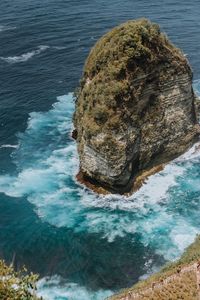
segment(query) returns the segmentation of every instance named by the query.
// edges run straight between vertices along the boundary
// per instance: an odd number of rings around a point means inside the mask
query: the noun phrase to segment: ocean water
[[[159,23],[175,44],[183,49],[191,64],[194,74],[194,89],[200,97],[200,2],[196,0],[191,2],[166,0],[162,1],[130,0],[121,1],[89,0],[39,0],[3,0],[0,4],[0,197],[0,257],[9,262],[13,261],[16,269],[25,264],[30,270],[40,274],[38,285],[38,293],[46,300],[98,300],[103,299],[122,288],[129,286],[159,269],[165,262],[173,260],[179,257],[200,231],[200,153],[197,144],[186,153],[166,166],[164,170],[148,179],[143,187],[136,193],[128,198],[117,195],[107,196],[98,196],[77,183],[74,176],[79,168],[75,142],[70,137],[74,107],[73,92],[78,84],[86,56],[97,39],[115,25],[127,20],[139,17],[147,17]]]

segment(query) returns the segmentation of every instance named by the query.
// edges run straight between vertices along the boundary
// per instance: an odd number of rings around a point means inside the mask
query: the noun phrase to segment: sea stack
[[[80,164],[79,180],[94,189],[124,194],[132,190],[138,176],[156,167],[173,159],[188,149],[197,139],[199,132],[195,108],[195,97],[192,86],[192,71],[184,54],[169,41],[165,34],[161,32],[159,26],[145,19],[129,21],[115,28],[103,36],[92,49],[86,61],[82,79],[76,97],[76,104],[74,118],[74,134],[76,138]]]

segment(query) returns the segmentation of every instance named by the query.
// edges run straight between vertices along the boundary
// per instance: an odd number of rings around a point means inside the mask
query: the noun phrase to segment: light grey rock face
[[[181,153],[193,142],[193,138],[197,132],[197,128],[195,126],[196,122],[196,114],[194,104],[194,95],[192,87],[191,76],[190,74],[176,74],[166,81],[167,82],[160,83],[159,89],[159,93],[153,105],[145,115],[141,123],[141,132],[140,155],[140,168],[144,168],[149,164],[158,160],[162,156],[169,159]]]
[[[77,99],[74,123],[77,133],[77,142],[80,161],[80,170],[86,179],[98,184],[111,191],[123,193],[131,189],[134,179],[138,174],[155,166],[169,161],[185,151],[192,145],[197,138],[199,133],[195,108],[195,97],[192,86],[192,73],[185,56],[171,44],[167,44],[165,49],[161,43],[156,59],[148,67],[147,62],[134,62],[136,70],[129,69],[128,65],[123,78],[116,79],[104,76],[108,69],[108,63],[96,74],[85,71],[83,83]],[[110,91],[115,91],[117,85],[120,84],[121,89],[118,93],[113,95]],[[149,46],[151,51],[156,51],[157,43]],[[160,51],[164,51],[165,57],[160,58]],[[107,42],[110,43],[110,37]],[[99,91],[102,86],[101,93]]]

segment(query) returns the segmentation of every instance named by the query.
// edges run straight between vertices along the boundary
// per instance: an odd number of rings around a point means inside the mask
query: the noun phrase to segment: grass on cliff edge
[[[26,269],[22,269],[21,271],[15,272],[12,266],[8,266],[3,262],[5,261],[0,260],[0,300],[42,300],[42,298],[37,298],[36,295],[36,282],[38,278],[38,276],[33,274],[28,275]]]
[[[122,290],[120,293],[109,298],[111,300],[116,300],[121,299],[122,296],[127,294],[130,291],[134,292],[141,291],[147,288],[152,286],[152,283],[161,281],[170,276],[177,273],[180,269],[189,265],[196,262],[200,261],[200,235],[198,235],[193,243],[187,248],[186,249],[181,257],[178,261],[171,263],[166,264],[161,270],[161,271],[151,276],[147,279],[143,281],[140,281],[136,284],[133,287]],[[186,282],[185,287],[187,290],[187,284]],[[175,298],[178,299],[180,298]],[[185,299],[187,298],[182,298]]]

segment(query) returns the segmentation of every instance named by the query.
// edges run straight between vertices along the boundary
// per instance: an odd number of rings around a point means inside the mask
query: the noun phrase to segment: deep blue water
[[[78,168],[78,162],[75,145],[70,136],[72,126],[71,121],[74,107],[72,94],[80,79],[84,61],[96,40],[112,27],[124,21],[140,17],[147,17],[159,23],[170,39],[186,53],[194,72],[194,88],[200,96],[200,2],[196,0],[190,2],[185,0],[179,1],[166,0],[162,1],[132,0],[119,1],[91,0],[42,0],[3,0],[0,4],[0,234],[0,257],[9,262],[13,260],[16,268],[25,264],[29,269],[40,274],[39,293],[49,300],[67,300],[102,299],[123,287],[130,286],[141,277],[158,269],[165,261],[177,258],[200,230],[200,154],[193,148],[190,152],[168,165],[162,172],[151,177],[141,190],[128,199],[121,196],[98,197],[77,184],[74,178]]]

